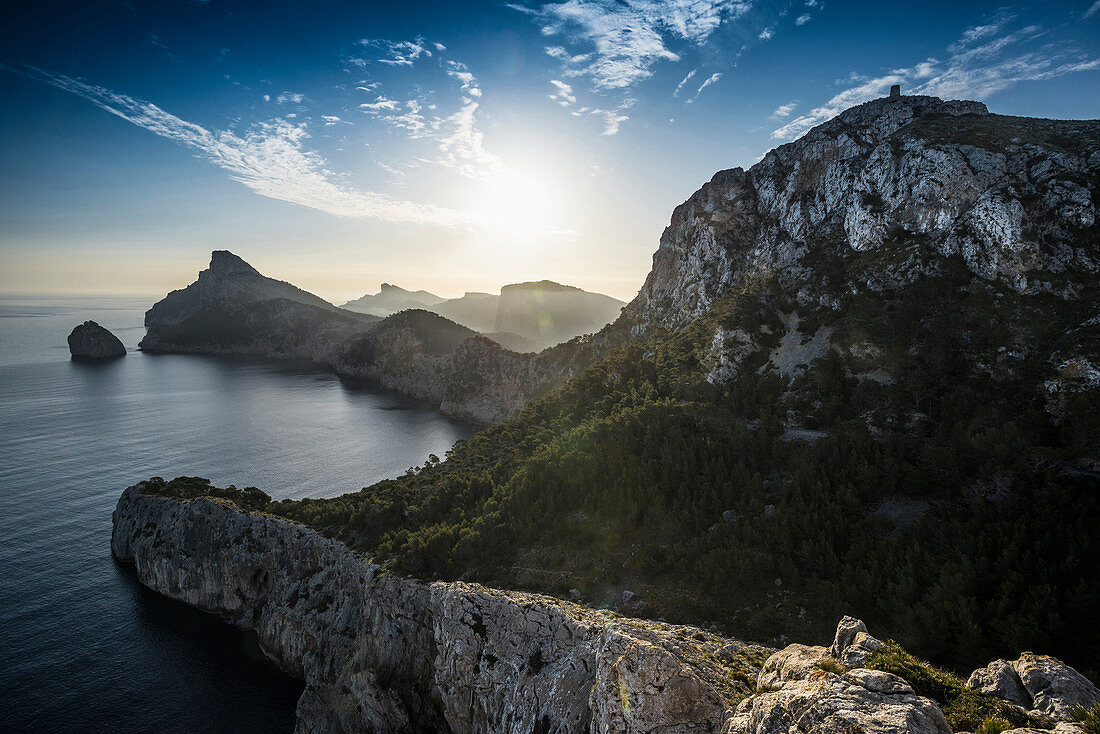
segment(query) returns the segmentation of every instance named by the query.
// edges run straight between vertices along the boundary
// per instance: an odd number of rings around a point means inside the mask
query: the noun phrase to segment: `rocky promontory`
[[[208,268],[188,287],[172,292],[147,311],[145,321],[147,332],[139,346],[143,351],[222,355],[244,355],[274,359],[306,360],[347,377],[369,379],[389,389],[436,403],[443,414],[488,424],[514,416],[531,400],[570,377],[569,361],[579,351],[583,337],[541,355],[509,351],[477,332],[430,311],[409,309],[384,318],[341,309],[291,284],[266,277],[241,258],[227,251],[214,251]]]
[[[89,320],[74,328],[67,338],[72,360],[99,360],[125,356],[126,352],[125,346],[114,334],[94,321]]]
[[[876,732],[882,734],[944,734],[994,721],[1019,728],[1031,726],[1072,734],[1085,732],[1075,724],[1063,723],[1074,705],[1095,706],[1100,694],[1084,677],[1055,659],[1035,656],[1009,673],[976,671],[968,684],[909,656],[894,644],[873,638],[859,619],[843,618],[830,648],[794,644],[777,651],[695,628],[628,618],[542,595],[501,591],[466,583],[426,583],[390,574],[340,543],[290,521],[242,510],[227,500],[202,496],[186,500],[151,494],[140,484],[124,491],[113,516],[112,552],[118,560],[135,564],[138,580],[162,594],[223,617],[240,628],[254,630],[267,657],[307,684],[297,707],[296,732],[365,732],[444,731],[458,733],[617,732],[760,734]],[[1004,661],[995,661],[988,670],[1002,671]]]

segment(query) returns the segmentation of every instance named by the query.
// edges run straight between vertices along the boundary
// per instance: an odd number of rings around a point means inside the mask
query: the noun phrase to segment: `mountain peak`
[[[212,252],[210,264],[210,270],[220,275],[261,275],[257,270],[237,255],[225,250],[216,250]]]

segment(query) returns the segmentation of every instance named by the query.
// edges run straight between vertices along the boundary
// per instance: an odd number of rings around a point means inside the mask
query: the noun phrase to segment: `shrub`
[[[983,734],[993,734],[1011,728],[1035,726],[1047,727],[1046,723],[1030,717],[1024,712],[1005,702],[971,689],[956,675],[936,667],[911,655],[892,640],[888,640],[883,646],[871,654],[863,665],[867,668],[876,669],[895,674],[909,682],[917,694],[933,699],[941,706],[948,721],[954,731],[973,731]],[[1002,729],[991,728],[1002,724],[1006,725]]]

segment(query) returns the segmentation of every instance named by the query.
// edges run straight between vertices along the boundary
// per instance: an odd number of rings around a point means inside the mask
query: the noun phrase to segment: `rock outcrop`
[[[454,732],[718,732],[727,724],[738,700],[750,693],[761,663],[773,650],[718,637],[698,629],[622,618],[541,595],[497,591],[466,583],[423,583],[386,574],[339,542],[282,519],[242,512],[224,501],[202,498],[186,501],[145,494],[134,486],[123,493],[113,517],[112,553],[120,560],[135,564],[140,582],[168,596],[222,616],[239,627],[255,630],[265,653],[286,671],[305,680],[307,686],[297,707],[297,732],[449,731]]]
[[[1056,658],[1025,651],[1014,661],[996,660],[972,673],[967,682],[969,687],[1001,699],[1034,713],[1056,720],[1067,720],[1075,706],[1090,707],[1100,702],[1100,690],[1084,676]]]
[[[344,376],[373,380],[387,388],[436,403],[446,415],[486,423],[495,422],[515,415],[533,398],[549,390],[572,374],[566,363],[578,349],[574,343],[546,355],[513,353],[470,329],[425,310],[407,310],[384,318],[343,310],[288,283],[268,278],[233,253],[214,251],[209,268],[201,272],[196,282],[165,297],[146,313],[147,334],[140,344],[143,351],[252,356],[274,359],[306,360]]]
[[[858,619],[841,619],[831,648],[793,644],[779,650],[726,638],[697,628],[627,618],[542,595],[502,591],[463,582],[426,583],[390,574],[336,540],[272,515],[245,512],[226,500],[203,495],[186,500],[151,494],[138,485],[123,492],[113,516],[112,554],[136,566],[138,581],[165,595],[219,615],[241,628],[254,630],[267,657],[306,684],[297,708],[296,732],[347,732],[447,731],[455,733],[601,732],[671,734],[792,734],[800,731],[821,734],[950,734],[951,728],[939,703],[915,691],[911,682],[885,670],[842,664],[858,647],[882,646]],[[1065,721],[1069,706],[1095,700],[1096,689],[1075,671],[1053,659],[1028,654],[1013,663],[996,662],[982,672],[1012,670],[1029,708],[1043,716],[1020,714],[1017,721]],[[1079,734],[1072,724],[1062,724],[1056,732]]]
[[[67,338],[72,360],[99,360],[125,356],[126,352],[125,346],[114,334],[94,321],[89,320],[74,328]]]
[[[1080,235],[1095,226],[1096,210],[1091,180],[1100,168],[1100,123],[1093,121],[1054,121],[991,115],[982,103],[912,96],[876,100],[849,109],[794,142],[775,148],[748,170],[737,168],[720,172],[675,211],[654,257],[653,268],[638,298],[627,309],[639,324],[681,325],[704,313],[721,294],[749,276],[772,273],[805,304],[818,304],[832,295],[814,264],[821,252],[888,253],[920,240],[942,257],[960,255],[972,273],[1023,293],[1073,290],[1050,275],[1075,270],[1095,274],[1100,268],[1095,251],[1084,247]],[[869,273],[863,287],[881,290],[902,286],[935,269],[936,261],[922,262],[900,251]]]

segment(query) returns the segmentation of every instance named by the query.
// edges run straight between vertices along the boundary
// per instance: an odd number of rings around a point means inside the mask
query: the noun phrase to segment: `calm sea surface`
[[[256,485],[277,499],[334,496],[398,474],[434,453],[440,455],[473,430],[397,395],[357,385],[306,368],[193,356],[153,356],[134,351],[143,334],[143,312],[156,298],[0,297],[0,730],[20,732],[291,732],[300,683],[283,675],[261,657],[252,639],[217,619],[158,596],[138,584],[130,567],[115,564],[110,555],[111,513],[123,488],[150,476],[200,475],[221,484]],[[96,365],[70,362],[65,338],[74,325],[91,318],[114,332],[131,351],[126,357]]]

